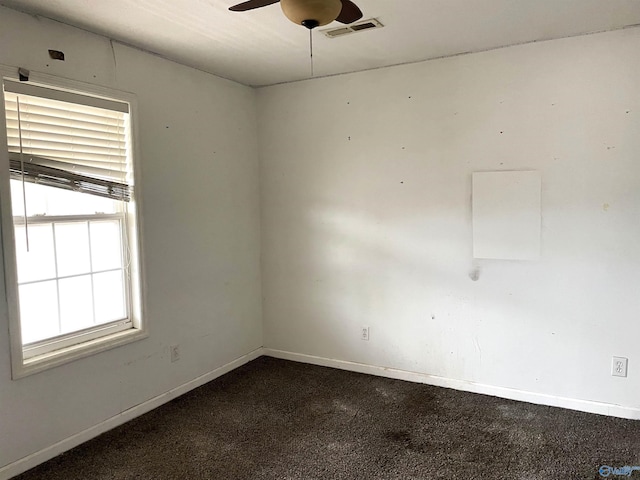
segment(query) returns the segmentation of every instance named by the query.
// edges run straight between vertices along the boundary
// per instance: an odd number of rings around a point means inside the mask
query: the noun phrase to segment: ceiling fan
[[[326,25],[334,20],[346,24],[354,22],[360,19],[363,15],[358,6],[349,0],[249,0],[229,8],[229,10],[242,12],[270,5],[279,2],[286,17],[294,23],[304,26],[310,30],[320,26]]]

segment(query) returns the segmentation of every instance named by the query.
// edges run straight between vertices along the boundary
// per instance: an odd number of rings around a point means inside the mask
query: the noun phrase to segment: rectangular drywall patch
[[[540,258],[541,200],[541,177],[538,171],[503,171],[499,172],[473,172],[473,258],[517,260],[535,260]]]

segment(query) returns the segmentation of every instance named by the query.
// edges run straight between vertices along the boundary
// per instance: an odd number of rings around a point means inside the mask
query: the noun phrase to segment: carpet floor
[[[278,479],[285,480],[338,479],[391,479],[576,480],[626,477],[618,474],[625,473],[640,480],[640,471],[602,469],[640,466],[640,422],[631,421],[541,406],[361,374],[262,357],[124,425],[102,435],[19,476],[15,480],[193,480]]]

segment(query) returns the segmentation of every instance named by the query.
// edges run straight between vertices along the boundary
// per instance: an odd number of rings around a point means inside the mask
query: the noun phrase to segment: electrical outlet
[[[361,339],[365,341],[369,341],[370,333],[370,327],[368,326],[363,326],[361,329]]]
[[[623,377],[627,377],[628,359],[623,357],[613,357],[612,362],[612,376]]]
[[[180,354],[179,345],[175,344],[177,345],[171,345],[170,348],[170,353],[171,361],[172,363],[177,362],[180,358]]]

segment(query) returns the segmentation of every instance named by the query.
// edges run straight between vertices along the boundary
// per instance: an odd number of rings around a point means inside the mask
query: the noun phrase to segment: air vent
[[[372,29],[381,28],[385,25],[380,23],[377,19],[369,19],[352,24],[345,27],[341,27],[333,29],[321,30],[325,35],[330,38],[335,38],[346,35]]]

